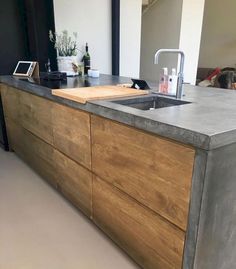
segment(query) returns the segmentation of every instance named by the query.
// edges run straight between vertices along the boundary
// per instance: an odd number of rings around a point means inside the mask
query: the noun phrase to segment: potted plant
[[[66,30],[62,31],[62,34],[54,33],[50,30],[49,33],[49,37],[50,41],[54,43],[54,46],[57,51],[58,70],[62,72],[66,72],[68,76],[69,75],[76,75],[77,73],[77,69],[78,63],[77,54],[78,50],[77,45],[77,33],[75,32],[73,33],[73,37],[69,36],[68,31]]]

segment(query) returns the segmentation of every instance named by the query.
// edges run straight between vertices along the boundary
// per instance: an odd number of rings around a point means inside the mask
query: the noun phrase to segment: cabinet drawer
[[[7,117],[17,122],[19,121],[19,90],[13,88],[5,85],[1,84],[1,94],[4,112],[5,117]]]
[[[41,138],[48,143],[51,144],[53,143],[52,120],[52,102],[40,97],[35,96],[31,94],[21,91],[19,91],[20,99],[20,122],[23,127],[37,136]]]
[[[87,216],[91,217],[91,206],[92,200],[91,202],[92,186],[92,175],[89,171],[67,157],[63,154],[55,150],[54,159],[57,167],[57,171],[59,176],[58,181],[58,187],[61,192],[77,207],[83,211]]]
[[[195,152],[193,149],[184,146],[138,130],[97,116],[92,116],[91,124],[92,140],[92,160],[94,173],[128,194],[140,202],[161,215],[184,230],[186,230],[188,212],[192,173]]]
[[[93,218],[95,223],[103,230],[135,260],[145,269],[160,269],[181,268],[185,233],[172,224],[167,221],[163,218],[146,208],[142,206],[125,194],[124,194],[114,187],[96,177],[93,181]]]
[[[77,162],[83,165],[89,169],[91,169],[91,156],[90,133],[90,114],[80,111],[58,104],[53,104],[53,122],[54,142],[54,146],[60,151],[64,153],[71,158]]]
[[[26,130],[24,130],[23,135],[25,139],[24,144],[23,157],[27,163],[45,179],[52,185],[55,187],[57,187],[58,174],[57,173],[54,160],[54,150],[52,146],[46,143],[42,140],[33,135]]]
[[[8,140],[10,148],[11,149],[15,151],[17,153],[23,152],[24,147],[23,145],[23,141],[21,140],[24,140],[23,135],[23,129],[18,125],[11,119],[7,117],[5,119],[7,132]]]
[[[10,147],[27,163],[39,174],[51,184],[55,187],[57,186],[57,176],[54,159],[54,151],[53,147],[46,143],[12,121],[8,119],[6,120],[8,135],[9,135]]]

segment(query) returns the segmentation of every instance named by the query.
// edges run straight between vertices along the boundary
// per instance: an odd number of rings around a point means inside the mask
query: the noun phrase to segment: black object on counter
[[[56,72],[41,72],[40,74],[40,78],[46,80],[66,80],[67,78],[67,74],[62,72],[54,71]]]
[[[135,79],[131,79],[133,83],[134,84],[130,87],[132,88],[144,90],[150,89],[150,88],[146,81],[145,80]]]

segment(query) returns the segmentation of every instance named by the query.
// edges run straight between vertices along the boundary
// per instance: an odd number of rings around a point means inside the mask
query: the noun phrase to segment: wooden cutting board
[[[80,88],[62,89],[58,89],[52,90],[52,95],[55,95],[81,103],[85,104],[87,101],[92,100],[96,100],[112,98],[125,97],[131,96],[144,95],[148,94],[148,91],[144,90],[139,90],[131,88],[128,88],[120,86],[115,86],[111,85],[113,86],[107,86],[85,87]]]

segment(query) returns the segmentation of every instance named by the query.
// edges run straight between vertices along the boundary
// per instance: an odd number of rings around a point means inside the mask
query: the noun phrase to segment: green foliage
[[[68,35],[68,31],[66,30],[62,31],[62,34],[53,33],[50,29],[49,34],[49,40],[54,43],[55,50],[56,48],[59,56],[76,56],[77,54],[78,49],[77,46],[77,34],[75,31],[73,34],[73,39],[72,37]]]

